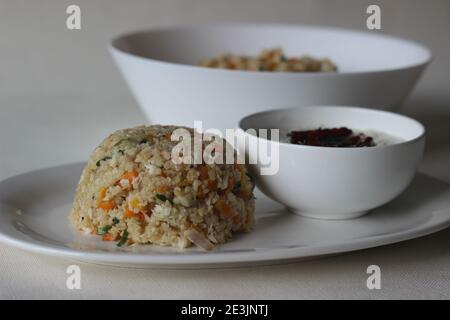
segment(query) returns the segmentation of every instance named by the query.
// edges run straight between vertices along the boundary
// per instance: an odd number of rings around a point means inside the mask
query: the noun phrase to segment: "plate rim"
[[[360,238],[348,241],[331,244],[327,243],[304,247],[288,248],[269,248],[253,251],[249,250],[244,252],[218,252],[213,254],[205,253],[190,255],[178,254],[170,255],[136,254],[129,252],[94,252],[77,250],[70,248],[61,248],[48,244],[39,244],[10,237],[0,233],[0,242],[30,252],[57,257],[61,257],[96,263],[128,264],[160,267],[166,265],[186,265],[190,266],[209,265],[236,264],[248,265],[255,263],[272,263],[278,261],[292,260],[357,251],[401,242],[429,235],[445,229],[450,226],[450,220],[446,211],[441,210],[432,213],[432,217],[426,223],[414,228],[386,234]],[[233,256],[232,260],[224,261],[228,256]]]
[[[318,242],[313,245],[282,248],[257,248],[243,251],[221,252],[215,252],[211,254],[207,252],[197,252],[189,254],[178,253],[174,254],[135,254],[131,252],[97,252],[81,250],[44,243],[38,243],[34,240],[19,239],[0,232],[0,242],[10,246],[30,252],[56,257],[68,258],[90,263],[117,265],[131,265],[143,267],[168,268],[179,268],[188,267],[200,268],[205,265],[215,268],[226,267],[230,265],[248,266],[266,264],[277,264],[289,261],[302,260],[315,257],[350,252],[382,246],[401,242],[425,236],[445,229],[450,226],[450,208],[429,212],[429,219],[414,227],[394,232],[336,242]],[[41,171],[76,165],[80,166],[84,162],[77,162],[62,165],[39,169],[20,174],[0,181],[1,184],[24,175],[31,174]],[[446,182],[426,174],[419,173],[446,185],[450,190],[450,186]]]

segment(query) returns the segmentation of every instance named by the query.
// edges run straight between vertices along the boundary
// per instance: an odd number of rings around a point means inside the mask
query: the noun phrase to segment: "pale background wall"
[[[435,60],[419,84],[411,99],[406,103],[403,111],[423,121],[429,128],[429,144],[423,168],[430,173],[450,181],[449,156],[442,150],[450,147],[450,105],[449,79],[450,67],[450,1],[446,0],[277,0],[132,0],[128,1],[100,0],[0,0],[0,146],[4,149],[0,158],[0,177],[20,172],[33,167],[43,167],[64,162],[84,160],[94,146],[105,134],[117,128],[140,123],[145,121],[109,56],[105,46],[113,36],[126,31],[166,25],[213,22],[258,22],[320,24],[365,30],[366,8],[369,4],[381,5],[383,32],[416,40],[431,47],[435,55]],[[66,8],[70,4],[79,4],[82,10],[82,31],[70,31],[65,28]],[[68,150],[64,148],[51,148],[48,143],[44,146],[39,142],[51,140],[55,131],[67,129],[67,143],[77,145],[79,141],[86,141],[82,146]],[[11,145],[11,127],[20,128],[21,139],[38,141],[25,147]],[[75,124],[80,122],[90,130],[77,131]],[[24,115],[33,120],[33,125],[23,125]],[[58,107],[52,112],[45,111],[51,104]],[[66,118],[73,119],[69,123],[61,121]]]
[[[134,104],[117,73],[105,48],[110,38],[124,31],[166,25],[212,22],[259,22],[320,24],[358,29],[365,29],[366,9],[369,4],[380,4],[382,11],[382,24],[384,32],[417,40],[431,47],[436,55],[435,64],[430,70],[436,78],[443,80],[450,70],[439,67],[439,62],[450,56],[449,36],[450,26],[450,0],[387,0],[383,1],[369,0],[143,0],[120,1],[116,0],[27,0],[0,0],[0,54],[1,78],[0,95],[45,94],[58,94],[67,93],[90,96],[105,96],[116,95],[124,98],[124,103]],[[82,31],[68,31],[65,26],[65,10],[68,4],[78,4],[82,10]]]

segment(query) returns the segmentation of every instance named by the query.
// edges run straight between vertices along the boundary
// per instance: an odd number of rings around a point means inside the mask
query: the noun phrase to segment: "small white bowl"
[[[358,131],[373,130],[401,139],[402,142],[385,146],[358,148],[340,148],[307,146],[273,141],[267,142],[273,147],[279,147],[279,171],[273,175],[260,175],[263,166],[259,158],[257,164],[250,166],[250,171],[256,180],[256,184],[263,193],[286,206],[293,212],[310,217],[324,219],[346,219],[360,216],[375,208],[383,205],[400,195],[411,182],[423,155],[425,139],[425,128],[418,122],[410,118],[390,112],[352,107],[334,106],[313,106],[269,111],[246,116],[239,123],[239,134],[244,136],[252,143],[265,142],[258,137],[244,131],[248,129],[280,129],[280,132],[289,132],[290,130],[340,127],[344,126]],[[247,156],[257,157],[257,150],[250,148],[246,145],[238,145],[240,152],[246,152]]]
[[[110,50],[127,83],[149,121],[162,124],[193,125],[194,120],[203,120],[203,128],[233,128],[237,120],[248,114],[276,108],[313,105],[357,105],[385,109],[392,109],[399,105],[410,93],[431,58],[431,51],[419,44],[406,40],[376,33],[325,27],[282,25],[208,25],[204,26],[176,27],[137,32],[119,36],[112,41]],[[258,55],[263,48],[281,47],[288,56],[310,55],[319,58],[328,57],[338,65],[339,73],[299,73],[257,72],[213,69],[196,66],[200,60],[226,53]]]

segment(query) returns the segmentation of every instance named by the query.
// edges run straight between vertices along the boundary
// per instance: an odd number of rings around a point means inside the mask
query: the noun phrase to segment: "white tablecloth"
[[[265,1],[266,6],[260,6],[261,1],[236,1],[230,10],[222,1],[153,1],[149,4],[140,1],[120,2],[115,5],[110,1],[79,1],[85,18],[82,30],[76,33],[64,29],[64,3],[59,1],[11,2],[0,0],[0,142],[0,179],[30,170],[69,162],[84,161],[94,147],[102,138],[115,129],[146,122],[114,68],[104,48],[109,37],[119,31],[158,24],[221,21],[233,19],[267,22],[318,23],[363,29],[364,8],[359,0],[345,1],[345,9],[325,1],[284,2],[285,6],[274,11],[273,2]],[[450,228],[430,236],[402,243],[318,260],[287,265],[230,270],[175,271],[126,269],[80,264],[82,290],[67,290],[66,285],[66,268],[75,262],[32,254],[0,244],[0,298],[230,298],[266,298],[271,299],[326,298],[450,298]],[[379,1],[385,13],[384,28],[387,32],[414,38],[428,44],[435,51],[436,59],[407,103],[401,111],[424,122],[428,130],[427,151],[421,170],[450,183],[450,92],[448,88],[450,69],[450,41],[447,34],[450,29],[450,4],[446,1],[437,0],[432,3],[423,1],[396,1],[396,5],[388,1]],[[366,268],[373,264],[380,265],[382,274],[382,290],[368,290],[366,286]]]

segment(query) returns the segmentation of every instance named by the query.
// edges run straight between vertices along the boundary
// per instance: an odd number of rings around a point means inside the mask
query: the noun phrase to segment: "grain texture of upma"
[[[254,222],[254,202],[253,191],[254,185],[247,173],[245,166],[240,164],[177,164],[171,160],[172,148],[179,143],[171,140],[172,132],[179,127],[153,125],[120,130],[112,134],[97,147],[91,156],[80,178],[70,216],[70,222],[76,229],[101,236],[106,241],[116,241],[119,246],[135,244],[151,244],[184,248],[194,244],[205,249],[210,249],[229,240],[234,232],[251,230]],[[190,132],[193,140],[193,129],[184,128]]]

